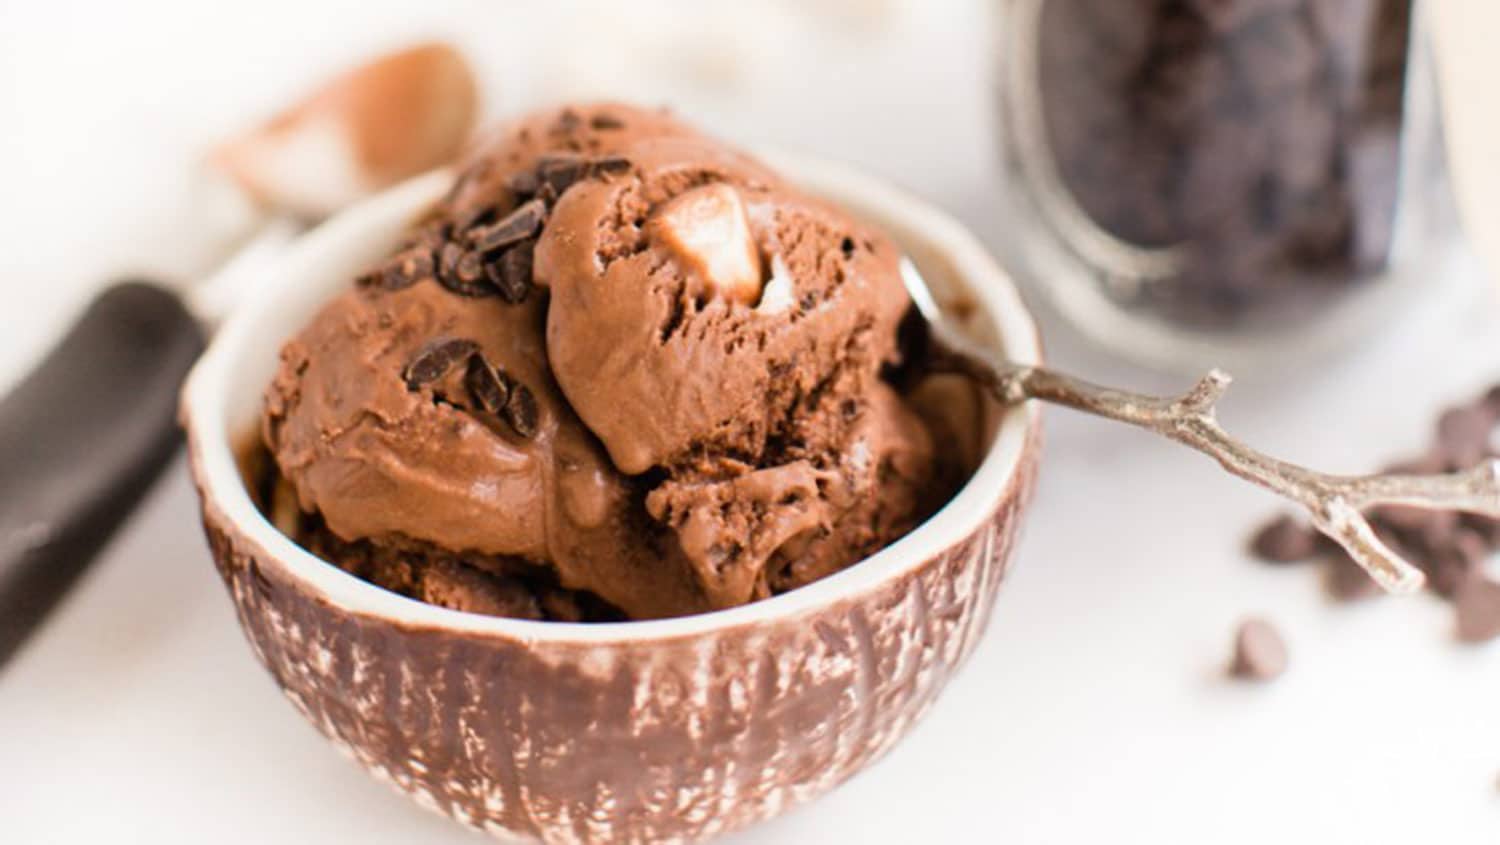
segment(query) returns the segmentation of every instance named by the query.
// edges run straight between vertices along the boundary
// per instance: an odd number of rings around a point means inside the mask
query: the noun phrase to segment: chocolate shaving
[[[560,195],[585,174],[587,166],[585,159],[579,155],[568,153],[551,153],[541,157],[536,171],[541,182],[552,187],[556,194]]]
[[[505,178],[504,187],[518,197],[529,197],[537,192],[539,185],[539,181],[534,171],[527,170],[513,173]]]
[[[440,255],[440,266],[439,281],[449,291],[462,296],[471,297],[481,297],[493,295],[497,292],[485,277],[483,264],[477,254],[466,250],[458,243],[450,242],[445,244]]]
[[[532,268],[535,242],[528,240],[517,244],[505,253],[498,262],[490,264],[487,269],[488,280],[507,303],[518,304],[525,300],[532,285]]]
[[[478,344],[471,340],[458,338],[443,338],[431,342],[424,346],[408,364],[403,373],[403,378],[409,390],[416,390],[441,378],[459,361],[478,352]]]
[[[626,157],[619,155],[609,155],[591,161],[589,168],[590,175],[615,175],[629,172],[632,167],[631,161]]]
[[[495,224],[476,233],[474,241],[476,251],[486,255],[491,255],[535,235],[539,232],[546,217],[547,210],[543,200],[533,199],[523,204]]]
[[[615,116],[607,113],[597,113],[590,118],[590,127],[596,130],[615,130],[624,128],[625,124],[622,120]]]
[[[505,377],[489,364],[482,354],[475,354],[470,357],[465,376],[465,386],[476,406],[482,410],[497,415],[503,411],[509,399],[510,390]]]
[[[525,438],[531,438],[537,433],[539,418],[539,408],[533,393],[523,384],[514,384],[510,391],[509,398],[501,415],[519,435]]]

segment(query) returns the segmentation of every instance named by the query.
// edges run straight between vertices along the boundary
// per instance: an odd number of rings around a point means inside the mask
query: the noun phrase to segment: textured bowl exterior
[[[983,525],[920,565],[861,594],[766,623],[734,625],[685,637],[639,641],[626,636],[607,643],[528,641],[520,637],[412,626],[330,605],[217,509],[198,478],[209,545],[254,652],[299,711],[367,769],[433,809],[499,836],[557,842],[691,842],[769,818],[828,791],[886,752],[923,716],[980,638],[1011,556],[1034,481],[1038,450],[1032,442]]]

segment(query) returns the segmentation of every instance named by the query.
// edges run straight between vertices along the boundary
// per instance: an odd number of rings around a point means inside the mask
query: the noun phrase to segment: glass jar
[[[1451,240],[1456,225],[1445,185],[1433,76],[1412,0],[999,0],[1000,130],[1014,242],[1029,280],[1085,333],[1139,360],[1165,366],[1222,364],[1240,367],[1334,349],[1408,301],[1419,276],[1404,269],[1430,263],[1434,245]]]

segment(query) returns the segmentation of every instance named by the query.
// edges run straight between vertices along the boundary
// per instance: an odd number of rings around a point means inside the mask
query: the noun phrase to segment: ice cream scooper
[[[99,294],[46,357],[0,403],[0,665],[7,661],[68,590],[167,463],[180,440],[174,417],[180,382],[203,347],[205,335],[230,311],[238,294],[271,270],[283,248],[305,225],[400,180],[454,159],[472,129],[476,98],[474,79],[465,61],[448,45],[428,44],[387,55],[343,74],[297,105],[213,152],[210,168],[256,205],[255,223],[235,254],[196,283],[176,285],[134,280],[114,284]]]

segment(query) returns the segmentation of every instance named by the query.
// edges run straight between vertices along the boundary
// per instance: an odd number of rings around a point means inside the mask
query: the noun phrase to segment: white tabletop
[[[1500,649],[1456,645],[1448,608],[1428,597],[1337,606],[1322,599],[1314,570],[1262,567],[1241,553],[1242,538],[1276,501],[1223,475],[1208,461],[1136,432],[1052,411],[1044,471],[1020,556],[983,645],[924,723],[886,759],[825,799],[731,842],[1493,842],[1500,825]],[[699,55],[692,85],[646,56],[607,50],[598,32],[625,27],[619,15],[577,16],[581,4],[450,2],[416,6],[382,2],[213,4],[155,0],[132,4],[0,4],[0,295],[0,385],[14,379],[105,275],[133,258],[170,270],[160,235],[138,234],[153,217],[169,220],[188,152],[284,95],[298,80],[409,31],[455,34],[495,80],[494,113],[628,77],[628,91],[679,102],[727,134],[845,154],[952,207],[991,236],[1001,224],[983,213],[991,171],[980,4],[823,0],[812,24],[792,14],[789,1],[763,29],[730,27],[716,10],[701,27],[728,45]],[[286,703],[246,649],[201,538],[194,498],[179,462],[76,591],[0,678],[0,842],[472,843],[474,836],[398,797],[339,756]],[[1472,264],[1457,285],[1359,353],[1321,371],[1250,380],[1233,388],[1222,409],[1227,426],[1270,451],[1332,470],[1360,471],[1424,445],[1435,409],[1500,379],[1499,306]],[[1233,624],[1245,613],[1268,615],[1288,636],[1293,666],[1278,684],[1252,688],[1221,678]],[[1053,358],[1100,379],[1170,387],[1063,344]],[[648,43],[670,4],[642,1],[629,33]],[[539,59],[537,46],[565,31],[577,39]],[[827,44],[814,58],[791,47]]]

